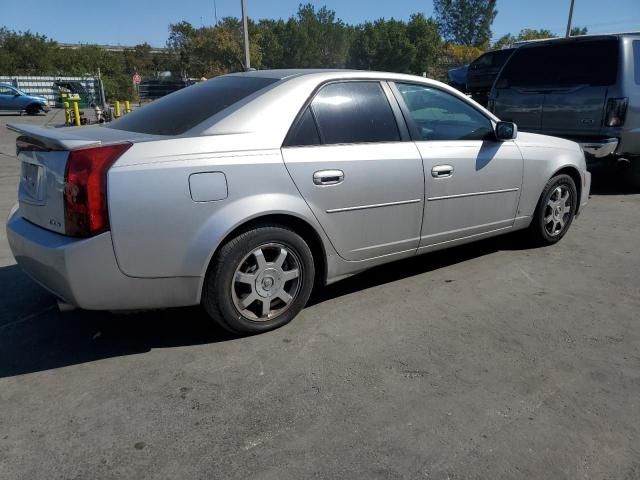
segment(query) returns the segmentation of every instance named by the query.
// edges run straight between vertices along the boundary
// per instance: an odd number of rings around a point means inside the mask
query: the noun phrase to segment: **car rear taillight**
[[[616,127],[623,126],[625,121],[628,104],[628,98],[612,98],[607,101],[605,120],[605,126],[610,127]]]
[[[109,230],[109,223],[107,205],[107,173],[109,169],[122,154],[131,147],[132,143],[121,143],[91,148],[80,149],[71,151],[65,168],[64,201],[65,231],[66,235],[87,237]]]

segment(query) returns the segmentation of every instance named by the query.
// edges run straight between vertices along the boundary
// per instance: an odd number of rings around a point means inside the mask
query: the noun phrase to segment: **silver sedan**
[[[18,203],[7,220],[8,239],[17,262],[34,279],[57,296],[61,305],[104,310],[150,309],[201,304],[220,326],[237,333],[261,332],[286,324],[306,305],[314,285],[326,285],[380,264],[527,228],[532,242],[551,245],[561,239],[586,203],[591,183],[582,151],[576,143],[551,137],[518,132],[514,123],[503,122],[471,100],[439,82],[409,75],[339,70],[253,71],[222,76],[174,93],[105,126],[62,128],[9,125],[18,133],[17,150],[22,169]]]

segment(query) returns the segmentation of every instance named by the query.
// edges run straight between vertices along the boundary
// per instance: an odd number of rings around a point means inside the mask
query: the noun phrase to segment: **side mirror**
[[[496,124],[495,131],[495,136],[498,141],[504,141],[516,139],[517,135],[517,125],[512,122],[500,121]]]

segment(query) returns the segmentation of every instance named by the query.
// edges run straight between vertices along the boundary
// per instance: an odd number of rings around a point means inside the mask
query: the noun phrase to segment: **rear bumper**
[[[618,147],[619,141],[617,138],[610,138],[589,142],[588,141],[578,142],[587,156],[596,159],[608,157],[614,153]]]
[[[39,284],[67,303],[89,310],[126,310],[164,308],[198,304],[200,277],[140,278],[128,277],[121,272],[115,258],[110,232],[86,239],[71,238],[48,231],[34,225],[23,219],[17,209],[7,220],[7,237],[14,257],[23,270]]]

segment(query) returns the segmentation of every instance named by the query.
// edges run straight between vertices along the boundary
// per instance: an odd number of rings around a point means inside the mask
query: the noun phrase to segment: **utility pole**
[[[215,20],[214,26],[218,24],[217,9],[216,0],[214,0],[214,22]]]
[[[566,33],[566,37],[570,37],[571,36],[572,22],[573,13],[575,0],[571,0],[569,15],[568,20]]]
[[[242,15],[243,21],[244,46],[245,60],[245,69],[246,71],[250,70],[250,56],[249,45],[248,24],[246,10],[246,0],[241,0]]]

